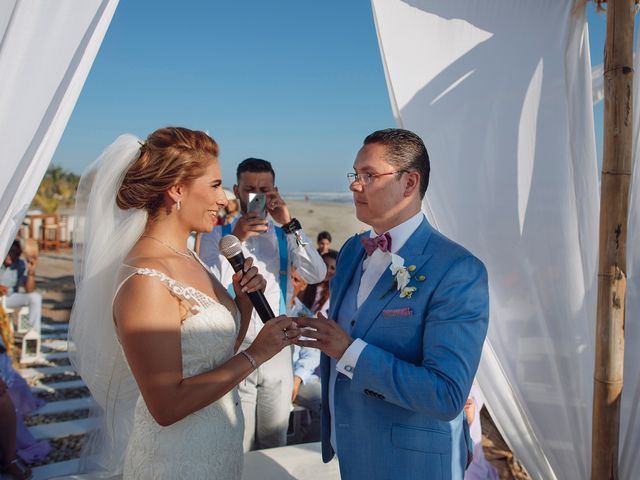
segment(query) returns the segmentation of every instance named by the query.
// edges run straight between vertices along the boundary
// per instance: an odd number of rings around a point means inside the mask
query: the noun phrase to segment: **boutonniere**
[[[394,278],[392,286],[380,297],[382,298],[391,292],[395,290],[400,292],[399,295],[400,298],[411,298],[413,294],[417,291],[417,287],[408,285],[412,278],[411,273],[417,269],[415,265],[404,266],[404,259],[398,255],[391,253],[391,262],[390,269]],[[417,278],[418,281],[423,281],[427,278],[423,275],[419,275]]]

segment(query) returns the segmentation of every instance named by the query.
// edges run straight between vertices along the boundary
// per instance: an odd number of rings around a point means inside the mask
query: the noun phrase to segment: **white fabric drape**
[[[599,195],[593,119],[589,48],[584,12],[573,14],[571,0],[484,0],[372,0],[391,103],[399,126],[413,130],[425,140],[432,162],[432,177],[424,207],[438,228],[482,258],[488,269],[490,282],[491,320],[478,378],[491,413],[513,451],[535,479],[588,479],[590,468],[592,389],[596,291]]]
[[[593,67],[592,70],[592,96],[593,104],[595,105],[604,99],[604,67],[603,63]]]
[[[620,477],[624,479],[637,478],[640,465],[638,450],[640,443],[640,300],[640,172],[639,164],[640,158],[640,64],[638,55],[634,54],[633,124],[633,154],[634,168],[632,179],[628,227],[627,250],[627,281],[625,323],[625,334],[624,385],[621,406],[620,440],[621,444],[620,459]],[[639,52],[640,36],[637,36],[635,52]]]
[[[33,0],[3,0],[0,4],[0,130],[3,140],[0,144],[0,252],[4,258],[54,153],[114,13],[119,0],[57,0],[53,2]]]

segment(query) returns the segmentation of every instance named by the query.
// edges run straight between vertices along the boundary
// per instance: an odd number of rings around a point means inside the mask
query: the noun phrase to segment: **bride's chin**
[[[218,222],[205,222],[203,229],[204,227],[204,229],[202,233],[210,233],[215,227],[217,223]]]
[[[193,231],[197,233],[211,233],[215,226],[213,225],[205,225],[200,228],[194,229]]]

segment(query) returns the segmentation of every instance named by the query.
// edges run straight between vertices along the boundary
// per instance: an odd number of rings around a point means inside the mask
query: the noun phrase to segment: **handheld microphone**
[[[238,238],[232,235],[227,235],[222,237],[219,243],[219,248],[220,252],[230,263],[235,272],[242,271],[244,266],[245,259],[241,248],[241,244]],[[248,292],[250,300],[264,324],[269,320],[275,318],[275,316],[262,291]]]

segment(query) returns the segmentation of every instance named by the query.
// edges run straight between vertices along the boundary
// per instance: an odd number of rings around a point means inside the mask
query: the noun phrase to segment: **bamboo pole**
[[[606,39],[604,67],[604,141],[601,192],[599,240],[599,260],[595,365],[594,374],[591,480],[618,479],[618,466],[620,403],[623,384],[624,336],[624,315],[626,280],[626,254],[628,203],[632,166],[632,114],[633,62],[632,58],[635,0],[608,0],[607,5]]]

